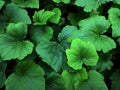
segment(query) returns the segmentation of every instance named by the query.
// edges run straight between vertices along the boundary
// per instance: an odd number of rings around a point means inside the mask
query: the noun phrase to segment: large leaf
[[[5,82],[6,78],[5,71],[7,66],[6,62],[0,62],[0,88],[2,88]]]
[[[116,44],[113,39],[112,39],[109,37],[105,35],[102,35],[106,32],[107,32],[108,27],[109,29],[110,23],[109,24],[108,20],[106,20],[104,16],[95,16],[84,20],[82,20],[79,22],[80,30],[78,30],[69,37],[68,41],[73,41],[71,40],[77,37],[81,38],[82,40],[89,41],[94,44],[95,47],[97,51],[101,51],[101,50],[106,53],[107,52],[115,48],[116,48]]]
[[[60,45],[55,42],[41,42],[41,43],[37,45],[36,50],[38,54],[42,59],[42,60],[52,67],[55,71],[60,71],[62,66],[63,60],[63,48],[60,46],[62,45]]]
[[[22,59],[29,54],[32,53],[33,47],[33,45],[30,41],[26,40],[22,40],[26,37],[27,31],[27,27],[24,23],[20,23],[14,24],[15,23],[10,23],[7,28],[7,30],[5,34],[0,34],[0,53],[1,57],[5,60],[17,59],[21,60]]]
[[[115,8],[111,7],[108,12],[109,14],[109,19],[112,25],[112,36],[115,37],[119,37],[120,35],[120,17],[119,19],[120,15],[120,10],[117,8]]]
[[[4,11],[4,15],[8,17],[8,21],[12,23],[24,22],[26,24],[31,24],[31,21],[29,16],[28,15],[27,11],[24,9],[20,8],[16,5],[14,3],[10,3],[9,5],[8,3]]]
[[[111,84],[112,88],[111,90],[120,90],[120,83],[119,85],[120,81],[120,69],[117,70],[112,74],[110,78],[112,81],[112,86]]]
[[[46,81],[46,90],[66,90],[64,79],[58,74],[54,72],[53,72],[47,76]]]
[[[86,66],[87,65],[93,66],[97,64],[98,59],[98,55],[95,48],[93,44],[89,42],[85,42],[77,38],[78,39],[75,39],[72,41],[70,49],[67,49],[66,52],[67,57],[68,61],[68,65],[74,69],[76,70],[80,70],[82,68],[83,62]]]
[[[45,9],[41,9],[43,10],[35,11],[35,12],[33,16],[34,25],[46,25],[49,18],[55,15],[55,12],[51,11],[45,11]]]
[[[75,90],[108,90],[108,89],[104,81],[104,80],[103,76],[99,73],[96,71],[92,70],[88,72],[88,79],[83,81],[79,81],[75,83]]]
[[[30,8],[28,7],[33,8],[39,8],[39,0],[12,0],[12,2],[17,4],[19,6],[24,8],[26,7]]]
[[[15,73],[14,71],[7,79],[5,83],[6,89],[7,90],[45,90],[45,85],[44,72],[42,68],[38,65],[37,65],[32,61],[23,61],[19,63],[18,63],[15,69]]]
[[[96,10],[100,7],[98,6],[101,6],[101,4],[105,4],[105,3],[113,0],[76,0],[75,3],[75,5],[79,6],[84,7],[84,11],[89,12],[91,12],[92,10]]]
[[[50,40],[52,38],[53,34],[53,29],[51,27],[47,26],[31,26],[30,29],[30,36],[32,40],[35,44],[39,44],[41,42],[46,42]]]
[[[67,89],[68,90],[75,90],[75,88],[74,84],[78,81],[82,81],[87,79],[88,77],[88,76],[87,72],[85,68],[83,68],[79,71],[75,72],[69,72],[65,70],[62,72],[62,77],[64,78]],[[79,90],[79,89],[78,88],[78,90]]]

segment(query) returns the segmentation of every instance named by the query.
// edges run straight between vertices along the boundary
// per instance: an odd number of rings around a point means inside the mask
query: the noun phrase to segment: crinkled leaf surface
[[[37,53],[42,59],[42,60],[52,67],[55,71],[60,71],[62,66],[63,60],[63,50],[62,46],[58,44],[55,42],[41,42],[41,43],[37,45],[36,49]]]
[[[11,1],[21,7],[26,8],[26,7],[29,8],[29,7],[32,8],[39,8],[39,0],[13,0]]]
[[[22,59],[29,54],[32,53],[33,48],[33,44],[29,41],[27,40],[23,40],[25,37],[27,33],[27,27],[24,23],[20,23],[14,24],[15,23],[10,23],[7,28],[7,29],[6,33],[2,34],[0,34],[0,53],[1,57],[5,60],[17,59],[21,60]]]
[[[56,24],[60,21],[61,15],[61,10],[58,8],[54,8],[52,11],[56,14],[54,15],[53,16],[49,18],[49,21]]]
[[[66,90],[66,88],[64,80],[61,75],[60,75],[57,73],[53,72],[49,74],[46,79],[46,90]]]
[[[120,90],[120,83],[119,85],[120,81],[120,69],[117,70],[112,74],[110,78],[112,81],[112,86],[111,84],[112,89],[110,90]]]
[[[68,90],[75,90],[75,88],[74,84],[78,81],[82,81],[87,79],[88,77],[88,76],[87,72],[85,68],[83,68],[79,71],[75,72],[69,72],[65,70],[62,72],[62,77],[64,78],[67,89]],[[79,89],[78,88],[78,90],[79,90]]]
[[[109,28],[110,24],[105,18],[104,16],[95,16],[87,19],[83,20],[82,20],[79,22],[80,30],[78,30],[74,33],[72,33],[74,34],[70,36],[72,37],[69,37],[68,41],[70,41],[75,38],[78,37],[82,39],[82,40],[89,41],[94,44],[95,47],[97,51],[101,51],[101,50],[106,53],[107,52],[115,48],[116,48],[116,44],[113,39],[112,39],[109,37],[103,34],[108,31],[106,30]]]
[[[0,9],[1,9],[5,2],[1,0],[0,3]]]
[[[35,12],[33,16],[34,25],[46,25],[49,18],[55,15],[55,12],[51,11],[45,11],[45,9],[41,9],[43,10],[35,11]]]
[[[26,24],[31,24],[31,20],[29,16],[28,15],[27,11],[25,9],[19,8],[16,4],[12,3],[9,4],[8,3],[4,11],[4,15],[8,17],[9,22],[13,23],[24,22]]]
[[[84,7],[84,11],[89,12],[91,12],[93,10],[97,10],[101,4],[105,4],[105,3],[113,0],[76,0],[75,3],[75,5],[79,6]]]
[[[108,90],[108,89],[104,81],[104,79],[102,75],[96,71],[94,70],[92,70],[88,72],[88,79],[83,81],[79,81],[75,83],[75,90]]]
[[[6,79],[5,71],[7,66],[7,63],[5,62],[0,62],[0,88],[2,88]]]
[[[89,42],[85,42],[77,38],[78,39],[75,39],[72,41],[70,49],[67,49],[66,52],[67,57],[68,61],[68,65],[74,69],[76,70],[80,70],[82,68],[83,62],[86,66],[87,65],[93,66],[97,64],[98,59],[98,55],[95,48],[93,44]]]
[[[113,64],[112,60],[111,62],[112,56],[110,53],[102,53],[98,56],[100,57],[98,63],[97,62],[96,66],[92,67],[97,70],[98,68],[99,72],[101,72],[107,69],[108,70],[110,70],[112,68]]]
[[[46,42],[50,40],[52,38],[53,34],[53,29],[49,26],[31,26],[30,29],[30,36],[32,40],[35,44],[39,44],[41,42]]]
[[[23,62],[19,62],[16,67],[15,70],[16,71],[12,73],[7,79],[5,83],[6,89],[7,90],[45,90],[45,85],[44,72],[42,68],[38,65],[37,65],[32,61],[21,61]]]
[[[120,17],[119,19],[120,15],[120,10],[117,8],[115,8],[111,7],[108,12],[109,14],[109,19],[112,25],[112,36],[115,37],[119,37],[120,35]]]

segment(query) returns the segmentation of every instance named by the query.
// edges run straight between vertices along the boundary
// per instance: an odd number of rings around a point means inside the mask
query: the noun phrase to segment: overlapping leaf
[[[113,0],[76,0],[75,3],[75,5],[79,6],[84,7],[84,11],[89,12],[91,12],[92,10],[96,10],[100,7],[98,6],[101,6],[101,4],[105,4],[105,3]]]
[[[117,8],[112,8],[114,7],[110,8],[108,12],[109,14],[109,19],[112,25],[112,36],[115,37],[119,37],[120,35],[120,23],[119,25],[120,21],[120,17],[119,19],[120,15],[120,10]]]
[[[57,70],[57,72],[61,70],[62,65],[63,61],[63,50],[62,46],[58,44],[55,42],[41,42],[41,43],[37,45],[36,50],[38,54],[42,59],[42,60],[52,67],[56,72]]]
[[[1,57],[5,60],[17,59],[21,60],[22,59],[29,54],[32,53],[33,45],[30,41],[26,40],[22,40],[26,37],[27,31],[27,25],[23,24],[25,23],[21,23],[13,24],[15,23],[10,23],[7,28],[7,29],[6,33],[2,34],[0,34],[0,53]]]
[[[4,11],[4,15],[8,17],[8,21],[12,23],[24,22],[26,24],[31,24],[31,20],[29,16],[28,17],[28,13],[25,9],[19,8],[16,4],[12,3],[11,3],[7,4],[7,5]]]
[[[46,42],[50,40],[52,38],[53,34],[53,29],[51,27],[47,26],[31,26],[30,29],[30,36],[32,40],[35,44],[39,44],[41,42]]]
[[[17,64],[17,65],[14,72],[8,77],[5,83],[6,89],[7,90],[45,90],[45,85],[44,72],[42,68],[34,63],[35,62],[31,61],[27,60],[29,61],[23,61]]]
[[[24,8],[28,7],[27,8],[31,7],[29,8],[39,8],[39,0],[12,0],[12,2],[17,4],[19,6]]]
[[[75,38],[78,37],[82,39],[82,40],[89,41],[94,44],[95,47],[97,51],[101,51],[101,50],[106,53],[107,52],[115,48],[116,48],[116,44],[113,39],[112,39],[109,37],[103,34],[108,31],[106,30],[109,28],[110,24],[108,21],[109,20],[106,20],[104,16],[95,16],[84,20],[82,20],[79,22],[80,30],[79,30],[74,33],[69,37],[68,41],[70,41]]]
[[[66,88],[64,80],[61,75],[58,74],[54,72],[53,72],[47,76],[46,81],[46,90],[53,90],[51,89],[56,90],[66,90]]]
[[[88,75],[86,70],[87,69],[83,68],[79,71],[75,72],[69,72],[65,70],[62,72],[62,77],[64,78],[67,89],[68,90],[75,90],[75,88],[74,84],[79,81],[83,81],[87,79],[88,79]],[[78,88],[78,90],[79,90],[79,89]]]
[[[34,25],[46,25],[49,18],[50,18],[55,15],[55,12],[49,11],[45,11],[45,9],[41,9],[43,10],[35,11],[35,12],[33,16]]]
[[[94,70],[92,70],[88,72],[88,79],[83,81],[79,81],[75,83],[75,89],[73,90],[108,90],[108,89],[104,81],[104,78],[101,74]]]
[[[66,52],[67,57],[68,61],[68,65],[72,67],[72,68],[76,70],[80,70],[81,69],[83,64],[93,66],[97,64],[98,59],[98,55],[95,48],[93,44],[89,42],[85,42],[77,38],[78,39],[75,39],[72,41],[70,49],[67,49]]]

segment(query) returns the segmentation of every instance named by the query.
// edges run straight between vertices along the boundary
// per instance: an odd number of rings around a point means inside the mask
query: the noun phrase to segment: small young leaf
[[[35,11],[35,12],[33,16],[34,25],[46,25],[49,18],[55,15],[55,12],[51,11],[45,11],[45,9],[41,9],[43,10]]]
[[[72,41],[70,49],[67,49],[66,52],[67,57],[68,61],[68,65],[72,67],[72,68],[76,70],[80,70],[82,68],[83,62],[86,66],[87,65],[93,66],[97,64],[98,59],[98,55],[95,48],[93,44],[89,42],[85,42],[77,38],[78,39],[75,39]]]

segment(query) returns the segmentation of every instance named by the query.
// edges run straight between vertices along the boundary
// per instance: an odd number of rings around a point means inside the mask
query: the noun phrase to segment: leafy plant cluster
[[[1,90],[120,90],[120,63],[119,59],[120,51],[119,53],[120,47],[120,0],[0,0],[0,86]]]

